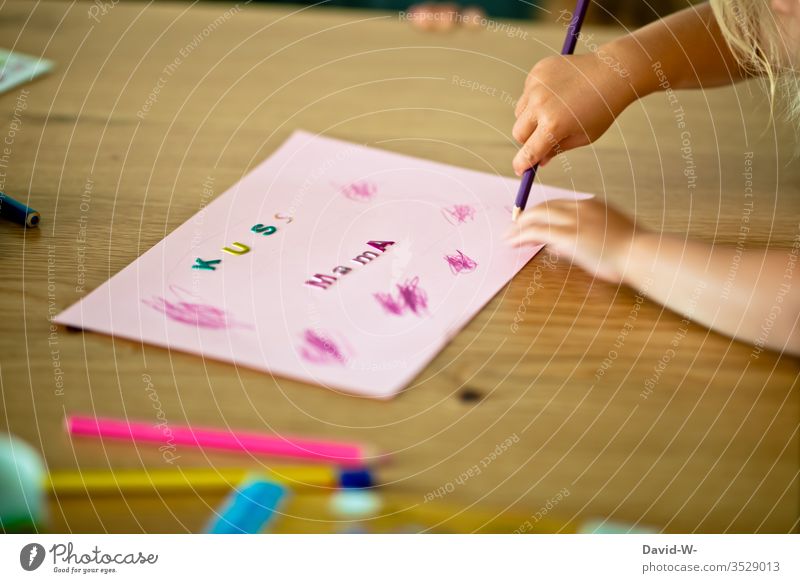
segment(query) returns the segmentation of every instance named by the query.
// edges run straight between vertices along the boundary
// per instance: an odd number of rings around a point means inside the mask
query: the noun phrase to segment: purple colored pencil
[[[562,55],[569,55],[573,53],[575,48],[590,0],[577,0],[576,7],[570,22],[561,52]],[[538,163],[532,167],[526,170],[523,174],[515,202],[515,206],[512,212],[512,218],[515,222],[520,213],[525,209],[532,185],[535,179],[538,167]]]

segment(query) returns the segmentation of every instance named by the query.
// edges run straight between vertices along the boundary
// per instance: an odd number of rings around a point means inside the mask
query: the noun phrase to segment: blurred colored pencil
[[[262,478],[288,486],[294,489],[314,487],[335,488],[338,483],[338,470],[331,466],[319,465],[279,466],[255,470],[236,468],[212,469],[200,468],[194,469],[144,470],[124,470],[54,471],[45,479],[45,489],[58,496],[118,494],[144,494],[193,491],[223,491],[231,489],[250,477]]]
[[[170,442],[175,445],[183,445],[191,447],[220,449],[247,453],[333,463],[340,465],[359,466],[369,462],[371,457],[367,449],[359,444],[353,443],[264,434],[172,425],[170,429]],[[115,419],[71,416],[66,419],[67,430],[72,435],[128,440],[136,442],[147,442],[162,443],[166,440],[162,429],[152,424]]]

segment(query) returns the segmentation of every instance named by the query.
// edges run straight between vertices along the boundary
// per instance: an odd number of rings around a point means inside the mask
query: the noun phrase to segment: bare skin
[[[513,160],[514,172],[519,175],[537,163],[545,163],[558,152],[591,143],[602,135],[627,106],[639,98],[659,90],[661,81],[651,65],[658,60],[671,88],[678,89],[720,86],[740,80],[745,76],[722,37],[710,7],[704,4],[677,13],[604,45],[601,53],[547,57],[536,64],[527,77],[523,94],[518,101],[515,113],[517,120],[512,129],[512,135],[522,146]],[[621,68],[627,75],[619,74]]]
[[[609,282],[630,285],[669,308],[726,335],[763,347],[800,356],[800,242],[787,249],[744,250],[738,258],[736,249],[649,231],[598,200],[549,202],[524,211],[507,235],[510,245],[546,244],[594,275]],[[595,55],[550,57],[537,64],[530,73],[517,108],[513,136],[523,145],[512,163],[518,175],[537,162],[545,163],[558,152],[590,143],[600,137],[627,106],[640,97],[658,90],[660,82],[651,65],[658,60],[672,88],[712,87],[739,81],[744,75],[721,36],[709,7],[702,5],[675,14],[604,46],[607,55],[612,55],[629,74],[623,77]],[[800,24],[800,0],[772,0],[777,15]],[[780,13],[774,5],[784,3],[792,10]],[[731,278],[731,266],[738,260],[738,267]]]

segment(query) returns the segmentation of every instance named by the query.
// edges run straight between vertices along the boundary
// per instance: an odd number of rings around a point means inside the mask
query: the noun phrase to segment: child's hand
[[[544,164],[562,151],[588,144],[601,136],[625,108],[637,98],[626,73],[618,64],[616,68],[608,64],[615,62],[609,53],[603,53],[604,61],[594,53],[571,56],[554,56],[546,58],[537,63],[527,77],[523,94],[519,100],[515,112],[517,120],[512,129],[512,136],[523,145],[513,160],[513,167],[518,176],[537,163]]]
[[[595,199],[576,201],[550,201],[524,211],[506,235],[508,241],[512,246],[545,244],[560,256],[568,257],[576,264],[602,279],[621,284],[624,269],[635,234],[641,231],[630,219]]]

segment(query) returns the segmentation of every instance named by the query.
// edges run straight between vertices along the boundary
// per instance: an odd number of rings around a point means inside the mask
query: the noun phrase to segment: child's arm
[[[724,38],[709,4],[705,3],[678,12],[648,25],[630,34],[611,41],[606,46],[610,54],[617,56],[632,72],[636,72],[634,83],[640,97],[663,88],[663,79],[654,71],[653,63],[659,62],[670,86],[675,89],[713,87],[730,84],[746,77]]]
[[[546,243],[558,253],[571,258],[575,264],[608,281],[628,284],[671,309],[708,327],[746,342],[800,356],[800,240],[789,249],[771,250],[757,249],[737,251],[735,247],[707,244],[672,235],[664,235],[639,228],[629,219],[596,200],[547,202],[523,213],[509,235],[512,245]]]
[[[638,98],[667,87],[677,89],[714,86],[733,83],[746,76],[723,38],[709,4],[704,4],[681,11],[600,47],[596,53],[549,57],[542,60],[531,70],[515,112],[517,120],[512,129],[513,137],[523,145],[513,160],[513,168],[518,175],[536,163],[545,163],[557,153],[592,142],[601,136],[624,109]]]

